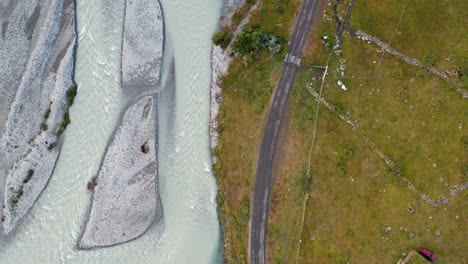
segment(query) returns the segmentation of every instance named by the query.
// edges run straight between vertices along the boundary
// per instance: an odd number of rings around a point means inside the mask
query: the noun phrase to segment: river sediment
[[[4,1],[0,9],[0,22],[2,29],[0,40],[0,107],[0,156],[4,178],[4,190],[1,190],[3,201],[2,228],[5,234],[11,232],[16,226],[18,222],[29,210],[47,184],[53,171],[62,146],[62,134],[69,122],[68,110],[76,93],[74,78],[76,36],[75,27],[75,6],[72,0],[62,1],[56,0],[38,1]]]
[[[121,84],[122,92],[129,98],[130,104],[118,126],[114,137],[108,148],[94,184],[96,184],[92,205],[86,228],[79,244],[81,248],[109,246],[132,240],[142,235],[154,221],[158,221],[162,215],[162,209],[157,188],[157,145],[156,94],[157,88],[160,84],[160,79],[163,56],[164,27],[161,7],[158,1],[153,0],[135,1],[127,0],[125,7],[121,61]]]

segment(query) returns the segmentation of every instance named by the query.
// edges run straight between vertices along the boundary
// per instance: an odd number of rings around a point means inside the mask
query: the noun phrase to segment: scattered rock
[[[347,90],[346,86],[344,84],[341,80],[338,80],[337,83],[340,88],[345,91]]]
[[[391,232],[392,231],[392,227],[388,226],[387,226],[385,230],[387,233]]]
[[[97,182],[96,177],[94,177],[89,181],[88,181],[87,185],[87,189],[93,191],[97,185]]]

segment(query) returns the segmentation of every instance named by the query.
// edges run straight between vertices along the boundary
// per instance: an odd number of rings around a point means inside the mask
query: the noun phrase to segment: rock
[[[387,226],[385,230],[386,233],[387,231],[387,233],[392,231],[392,227],[388,226]]]
[[[346,87],[341,80],[338,80],[337,83],[340,88],[345,91],[348,89]]]
[[[409,235],[409,239],[414,239],[415,235],[416,234],[410,233]]]
[[[96,177],[93,177],[92,180],[90,180],[87,184],[87,189],[93,191],[97,185]]]
[[[436,238],[437,237],[440,237],[441,235],[441,231],[439,230],[438,229],[435,233]]]
[[[409,206],[408,210],[412,215],[415,211],[415,209],[413,207]]]

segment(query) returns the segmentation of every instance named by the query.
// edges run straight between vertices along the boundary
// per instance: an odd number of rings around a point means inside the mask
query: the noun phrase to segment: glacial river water
[[[209,114],[210,61],[211,37],[217,22],[220,0],[162,0],[167,36],[165,64],[163,72],[164,88],[158,99],[159,137],[159,185],[164,214],[163,223],[154,225],[140,238],[118,246],[84,251],[76,248],[92,198],[86,188],[86,183],[96,174],[107,143],[126,101],[119,88],[119,68],[123,13],[123,0],[78,0],[78,25],[79,43],[76,78],[79,88],[79,93],[71,110],[72,122],[65,133],[65,141],[57,167],[46,189],[41,195],[29,215],[25,217],[15,232],[8,237],[0,240],[0,264],[96,263],[100,264],[193,263],[207,264],[221,262],[220,229],[215,205],[216,185],[211,169],[208,126]],[[175,62],[175,87],[169,71],[173,58]]]

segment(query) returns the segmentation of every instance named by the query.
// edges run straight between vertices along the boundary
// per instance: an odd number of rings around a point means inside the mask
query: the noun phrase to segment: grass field
[[[307,89],[310,82],[315,90],[319,90],[322,70],[314,69],[309,65],[325,65],[331,50],[325,46],[321,38],[325,36],[332,38],[337,26],[333,18],[333,0],[318,27],[310,37],[291,98],[288,126],[283,139],[276,172],[270,212],[268,249],[269,263],[295,263],[298,252],[298,263],[396,263],[403,253],[424,246],[438,253],[441,263],[466,263],[464,256],[468,244],[465,240],[468,215],[466,191],[453,198],[449,191],[468,181],[468,141],[467,124],[468,104],[445,80],[433,75],[420,76],[420,70],[378,50],[376,46],[343,33],[343,54],[331,56],[328,74],[323,87],[323,98],[336,106],[336,112],[353,120],[359,127],[355,130],[321,104],[316,121],[317,103]],[[222,81],[223,97],[219,119],[220,144],[215,152],[219,159],[215,167],[219,188],[218,203],[220,207],[225,241],[225,258],[227,263],[247,263],[248,226],[250,198],[253,189],[256,159],[270,97],[277,83],[282,67],[283,53],[278,55],[262,54],[250,67],[245,67],[240,59],[233,59],[228,75]],[[468,40],[463,21],[468,13],[465,1],[421,1],[398,0],[390,2],[355,1],[349,24],[387,42],[408,56],[423,61],[430,57],[434,66],[444,71],[450,71],[460,61],[468,57],[466,44]],[[252,16],[251,23],[257,23],[264,29],[287,37],[300,1],[269,0],[262,3]],[[369,146],[365,138],[373,143],[401,169],[401,177],[407,178],[417,190],[434,200],[444,197],[448,198],[448,204],[435,208],[413,193],[406,184]],[[311,158],[310,179],[307,178],[309,152],[315,129],[317,124],[316,139]],[[340,1],[337,11],[343,17],[350,1]],[[337,84],[338,79],[346,85],[347,91],[340,89]],[[282,14],[277,12],[277,7],[284,4],[286,8]],[[304,208],[304,197],[308,193],[309,197]]]
[[[310,197],[305,208],[304,226],[300,237],[304,196],[306,168],[308,164],[308,155],[315,119],[301,120],[304,116],[295,114],[294,109],[301,109],[301,101],[297,99],[297,94],[306,92],[307,82],[314,82],[310,73],[304,70],[296,86],[292,100],[290,122],[282,159],[277,174],[270,218],[269,252],[271,263],[295,263],[298,246],[301,245],[298,256],[299,263],[395,263],[405,252],[425,246],[438,253],[441,263],[466,263],[463,249],[468,247],[466,240],[467,205],[465,192],[452,199],[449,191],[468,180],[462,173],[468,161],[466,138],[468,137],[466,127],[468,108],[466,101],[443,80],[435,76],[423,81],[417,77],[419,69],[377,51],[377,47],[343,33],[343,52],[341,56],[332,55],[323,93],[325,99],[336,106],[337,112],[348,117],[360,126],[355,130],[321,105],[317,126],[316,142],[312,154]],[[390,39],[400,18],[405,1],[387,2],[356,1],[350,24],[383,40]],[[328,53],[319,37],[332,35],[337,25],[331,17],[333,5],[329,5],[317,35],[311,37],[312,44],[306,52],[305,59],[310,64],[324,65]],[[418,190],[434,199],[444,196],[449,198],[448,204],[436,209],[411,192],[408,188],[369,147],[363,138],[368,138],[402,169],[402,176],[408,178]],[[437,36],[443,37],[445,27],[431,28],[431,34],[421,33],[406,54],[406,36],[417,31],[414,26],[410,31],[399,29],[392,42],[405,54],[420,60],[427,54],[423,44]],[[439,58],[451,55],[453,65],[467,51],[444,40],[430,45]],[[450,16],[453,20],[460,19],[465,10],[439,9],[438,17]],[[411,1],[399,27],[405,24],[418,4]],[[434,9],[418,10],[418,20],[429,20]],[[462,41],[466,36],[457,25],[450,34]],[[449,70],[451,66],[445,59],[434,66]],[[345,83],[348,90],[344,91],[337,86],[338,79]],[[307,109],[313,114],[317,105],[313,102]],[[342,14],[346,6],[337,8]],[[339,68],[345,64],[345,71]]]

